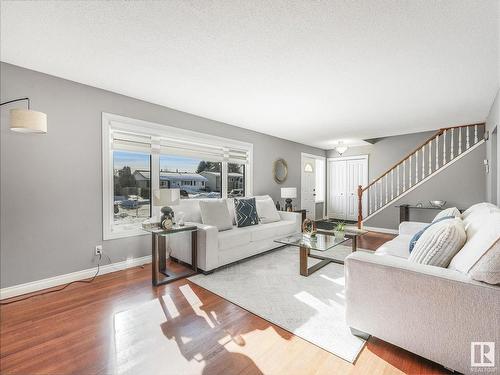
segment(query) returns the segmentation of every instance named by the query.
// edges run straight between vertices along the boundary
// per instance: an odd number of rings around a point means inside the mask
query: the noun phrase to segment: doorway
[[[305,209],[307,218],[312,220],[323,219],[324,217],[325,205],[326,172],[325,157],[303,153],[301,155],[301,209]]]
[[[328,184],[328,217],[334,219],[356,221],[358,217],[358,196],[357,191],[359,185],[366,186],[368,182],[368,155],[362,155],[358,156],[330,158],[328,158],[327,178]],[[366,193],[363,197],[363,216],[366,215],[367,200]]]

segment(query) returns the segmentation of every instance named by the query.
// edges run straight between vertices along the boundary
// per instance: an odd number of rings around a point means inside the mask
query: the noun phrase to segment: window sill
[[[117,230],[108,232],[103,235],[103,239],[104,241],[109,240],[113,240],[123,238],[131,237],[148,235],[149,233],[145,231],[140,228],[134,228],[136,229],[124,230]]]

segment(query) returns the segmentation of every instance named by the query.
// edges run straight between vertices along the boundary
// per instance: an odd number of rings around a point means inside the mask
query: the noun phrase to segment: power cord
[[[12,301],[4,302],[0,302],[0,306],[8,305],[13,303],[22,301],[27,300],[34,297],[50,294],[52,293],[61,291],[73,284],[80,283],[89,283],[93,282],[98,275],[100,271],[100,263],[102,259],[102,254],[99,254],[99,258],[97,266],[97,270],[95,274],[94,274],[92,278],[84,280],[78,280],[68,283],[62,287],[58,289],[51,290],[44,292],[36,294],[33,294],[23,298],[16,299]],[[107,254],[106,256],[110,262],[111,264],[111,259]]]

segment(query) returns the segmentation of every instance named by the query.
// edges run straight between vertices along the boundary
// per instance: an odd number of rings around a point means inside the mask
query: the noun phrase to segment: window
[[[228,162],[227,185],[227,196],[231,198],[232,197],[241,197],[245,196],[245,164],[229,163]]]
[[[102,113],[103,181],[103,240],[136,235],[147,234],[141,228],[142,221],[152,216],[158,216],[160,207],[153,207],[152,194],[160,189],[173,188],[180,189],[182,199],[216,198],[251,195],[253,171],[253,146],[247,143],[186,130],[142,121],[111,114]]]
[[[141,153],[118,151],[113,151],[113,223],[121,226],[126,229],[130,225],[140,223],[151,215],[150,164],[150,155]]]
[[[160,187],[171,188],[180,188],[181,199],[212,198],[221,198],[222,187],[221,183],[222,179],[222,162],[213,162],[192,157],[169,155],[160,155]]]
[[[325,160],[323,159],[315,159],[315,173],[316,181],[315,183],[316,187],[316,192],[315,201],[318,202],[324,202],[325,200],[325,177],[326,173],[325,166]]]

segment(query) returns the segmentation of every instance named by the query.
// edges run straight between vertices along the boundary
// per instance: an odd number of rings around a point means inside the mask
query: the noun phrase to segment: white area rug
[[[261,317],[310,342],[350,362],[354,361],[366,342],[351,334],[345,322],[344,265],[331,263],[307,277],[299,276],[299,248],[287,247],[219,270],[209,275],[198,275],[188,278],[193,282]],[[346,246],[334,247],[336,259],[341,253],[348,255],[352,249]],[[316,260],[309,258],[309,265],[315,264]],[[328,252],[321,252],[320,255],[327,256]]]

